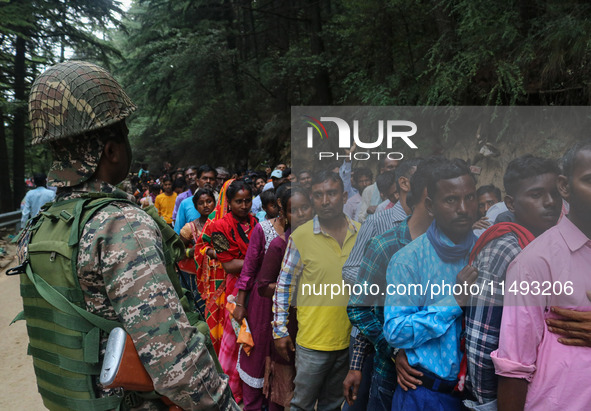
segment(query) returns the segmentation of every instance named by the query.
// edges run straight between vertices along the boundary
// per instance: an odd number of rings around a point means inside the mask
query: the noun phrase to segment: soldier
[[[53,66],[40,75],[32,86],[29,105],[34,144],[49,143],[54,161],[48,176],[49,184],[58,188],[56,203],[27,225],[19,241],[19,253],[24,259],[21,291],[37,381],[44,403],[49,409],[112,409],[120,406],[124,409],[167,409],[158,397],[165,396],[184,410],[239,410],[229,390],[227,377],[216,370],[216,361],[207,351],[207,337],[191,325],[182,305],[165,262],[169,263],[171,250],[166,246],[177,238],[161,235],[161,224],[134,204],[134,199],[114,186],[127,176],[131,162],[131,152],[125,120],[136,108],[114,78],[102,68],[87,62],[71,61]],[[118,324],[129,334],[154,385],[154,392],[149,395],[104,389],[97,383],[100,364],[99,349],[103,349],[107,331]]]

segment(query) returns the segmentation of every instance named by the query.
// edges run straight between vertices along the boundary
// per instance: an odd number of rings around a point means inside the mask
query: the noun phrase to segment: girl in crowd
[[[204,252],[211,258],[217,258],[226,274],[224,283],[226,297],[237,294],[235,288],[239,273],[242,269],[250,238],[257,223],[255,217],[250,214],[252,203],[252,190],[250,186],[241,181],[228,180],[222,188],[216,212],[215,222],[204,230],[204,235],[209,236],[213,249],[208,246]],[[229,312],[224,310],[223,332],[219,357],[223,371],[229,376],[229,383],[237,404],[242,400],[242,386],[236,366],[239,347],[236,343],[236,335],[233,329]]]
[[[259,222],[267,220],[271,220],[276,218],[279,213],[279,209],[276,200],[275,189],[269,189],[261,194],[260,197],[262,206],[262,210],[258,212],[255,216]]]
[[[270,346],[272,342],[271,321],[271,300],[262,297],[257,293],[251,293],[257,279],[264,256],[272,240],[283,234],[287,221],[284,213],[276,213],[273,217],[261,221],[254,229],[239,280],[236,286],[239,290],[236,300],[236,308],[232,316],[240,323],[246,316],[254,342],[254,346],[248,355],[243,349],[240,350],[237,368],[243,383],[243,389],[244,411],[262,410],[266,402],[263,392],[264,375],[266,358],[270,356]],[[278,197],[283,192],[289,191],[289,186],[285,184],[276,189]],[[273,195],[273,204],[278,211],[277,203]],[[268,189],[263,195],[272,191]]]
[[[216,354],[219,354],[222,336],[225,306],[225,290],[221,285],[225,278],[225,273],[219,261],[209,256],[214,254],[213,249],[208,256],[207,251],[209,247],[209,237],[204,234],[213,222],[210,215],[215,209],[215,198],[212,190],[204,188],[198,190],[193,197],[193,204],[201,216],[197,219],[188,223],[181,229],[180,236],[184,243],[194,245],[188,252],[188,257],[192,258],[189,265],[183,260],[179,265],[183,272],[189,272],[195,275],[189,278],[194,281],[190,283],[193,294],[197,290],[199,295],[194,297],[196,301],[202,301],[204,316],[209,327],[211,338]]]
[[[298,185],[295,185],[278,196],[278,204],[282,214],[287,218],[285,232],[271,242],[265,255],[257,280],[258,294],[268,298],[269,303],[266,317],[272,320],[272,299],[287,245],[287,241],[291,232],[301,225],[313,218],[313,209],[306,189]],[[295,359],[292,354],[288,363],[275,351],[272,341],[271,330],[269,341],[271,349],[270,360],[266,361],[265,379],[263,391],[270,401],[269,410],[282,410],[289,407],[294,387],[293,382],[295,375]],[[297,324],[295,310],[290,308],[288,328],[292,340],[296,342]]]

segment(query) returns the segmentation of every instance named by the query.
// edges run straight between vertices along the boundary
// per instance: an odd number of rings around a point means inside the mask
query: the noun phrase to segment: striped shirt
[[[387,210],[371,215],[367,219],[362,225],[357,236],[357,240],[349,257],[343,267],[342,272],[343,280],[348,283],[355,284],[359,269],[368,241],[373,237],[382,234],[393,227],[395,223],[406,219],[407,215],[399,201],[393,207]]]
[[[385,296],[380,295],[372,296],[362,293],[352,295],[347,310],[349,318],[354,326],[358,327],[360,331],[373,345],[376,350],[374,361],[375,371],[384,378],[395,378],[395,368],[392,359],[394,352],[386,340],[383,333]],[[394,227],[383,234],[370,240],[363,259],[357,280],[357,284],[378,285],[380,290],[385,291],[387,286],[386,273],[392,255],[412,241],[408,225],[408,219],[401,222],[396,223]]]

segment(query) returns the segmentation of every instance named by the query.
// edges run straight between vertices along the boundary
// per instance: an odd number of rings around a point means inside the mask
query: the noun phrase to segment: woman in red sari
[[[218,259],[226,273],[225,282],[225,289],[226,303],[228,296],[238,294],[235,286],[243,264],[250,238],[257,221],[250,213],[252,202],[252,188],[241,181],[234,181],[230,180],[224,185],[226,198],[220,197],[215,221],[205,232],[210,238],[213,249],[206,250],[207,254]],[[242,390],[240,377],[236,368],[239,346],[236,342],[236,335],[232,326],[230,313],[224,309],[223,335],[219,355],[219,360],[223,370],[230,378],[229,383],[235,398],[238,403],[242,400]],[[222,217],[218,219],[218,212],[228,212]],[[224,210],[227,203],[228,210]]]
[[[223,325],[225,298],[225,290],[223,286],[225,275],[221,264],[217,259],[211,258],[206,252],[209,247],[209,236],[205,234],[214,220],[215,197],[213,191],[209,189],[199,189],[193,197],[193,202],[200,215],[198,219],[185,224],[180,233],[181,238],[186,245],[190,242],[191,248],[189,254],[193,271],[196,287],[204,306],[203,310],[205,318],[210,330],[210,335],[215,351],[219,355],[223,330]],[[188,271],[187,264],[183,271]]]

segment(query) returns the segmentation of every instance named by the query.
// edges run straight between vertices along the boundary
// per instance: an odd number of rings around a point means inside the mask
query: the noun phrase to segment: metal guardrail
[[[16,211],[3,214],[0,214],[0,228],[8,227],[13,225],[20,226],[21,216],[22,216],[22,212],[23,211],[20,210]]]

